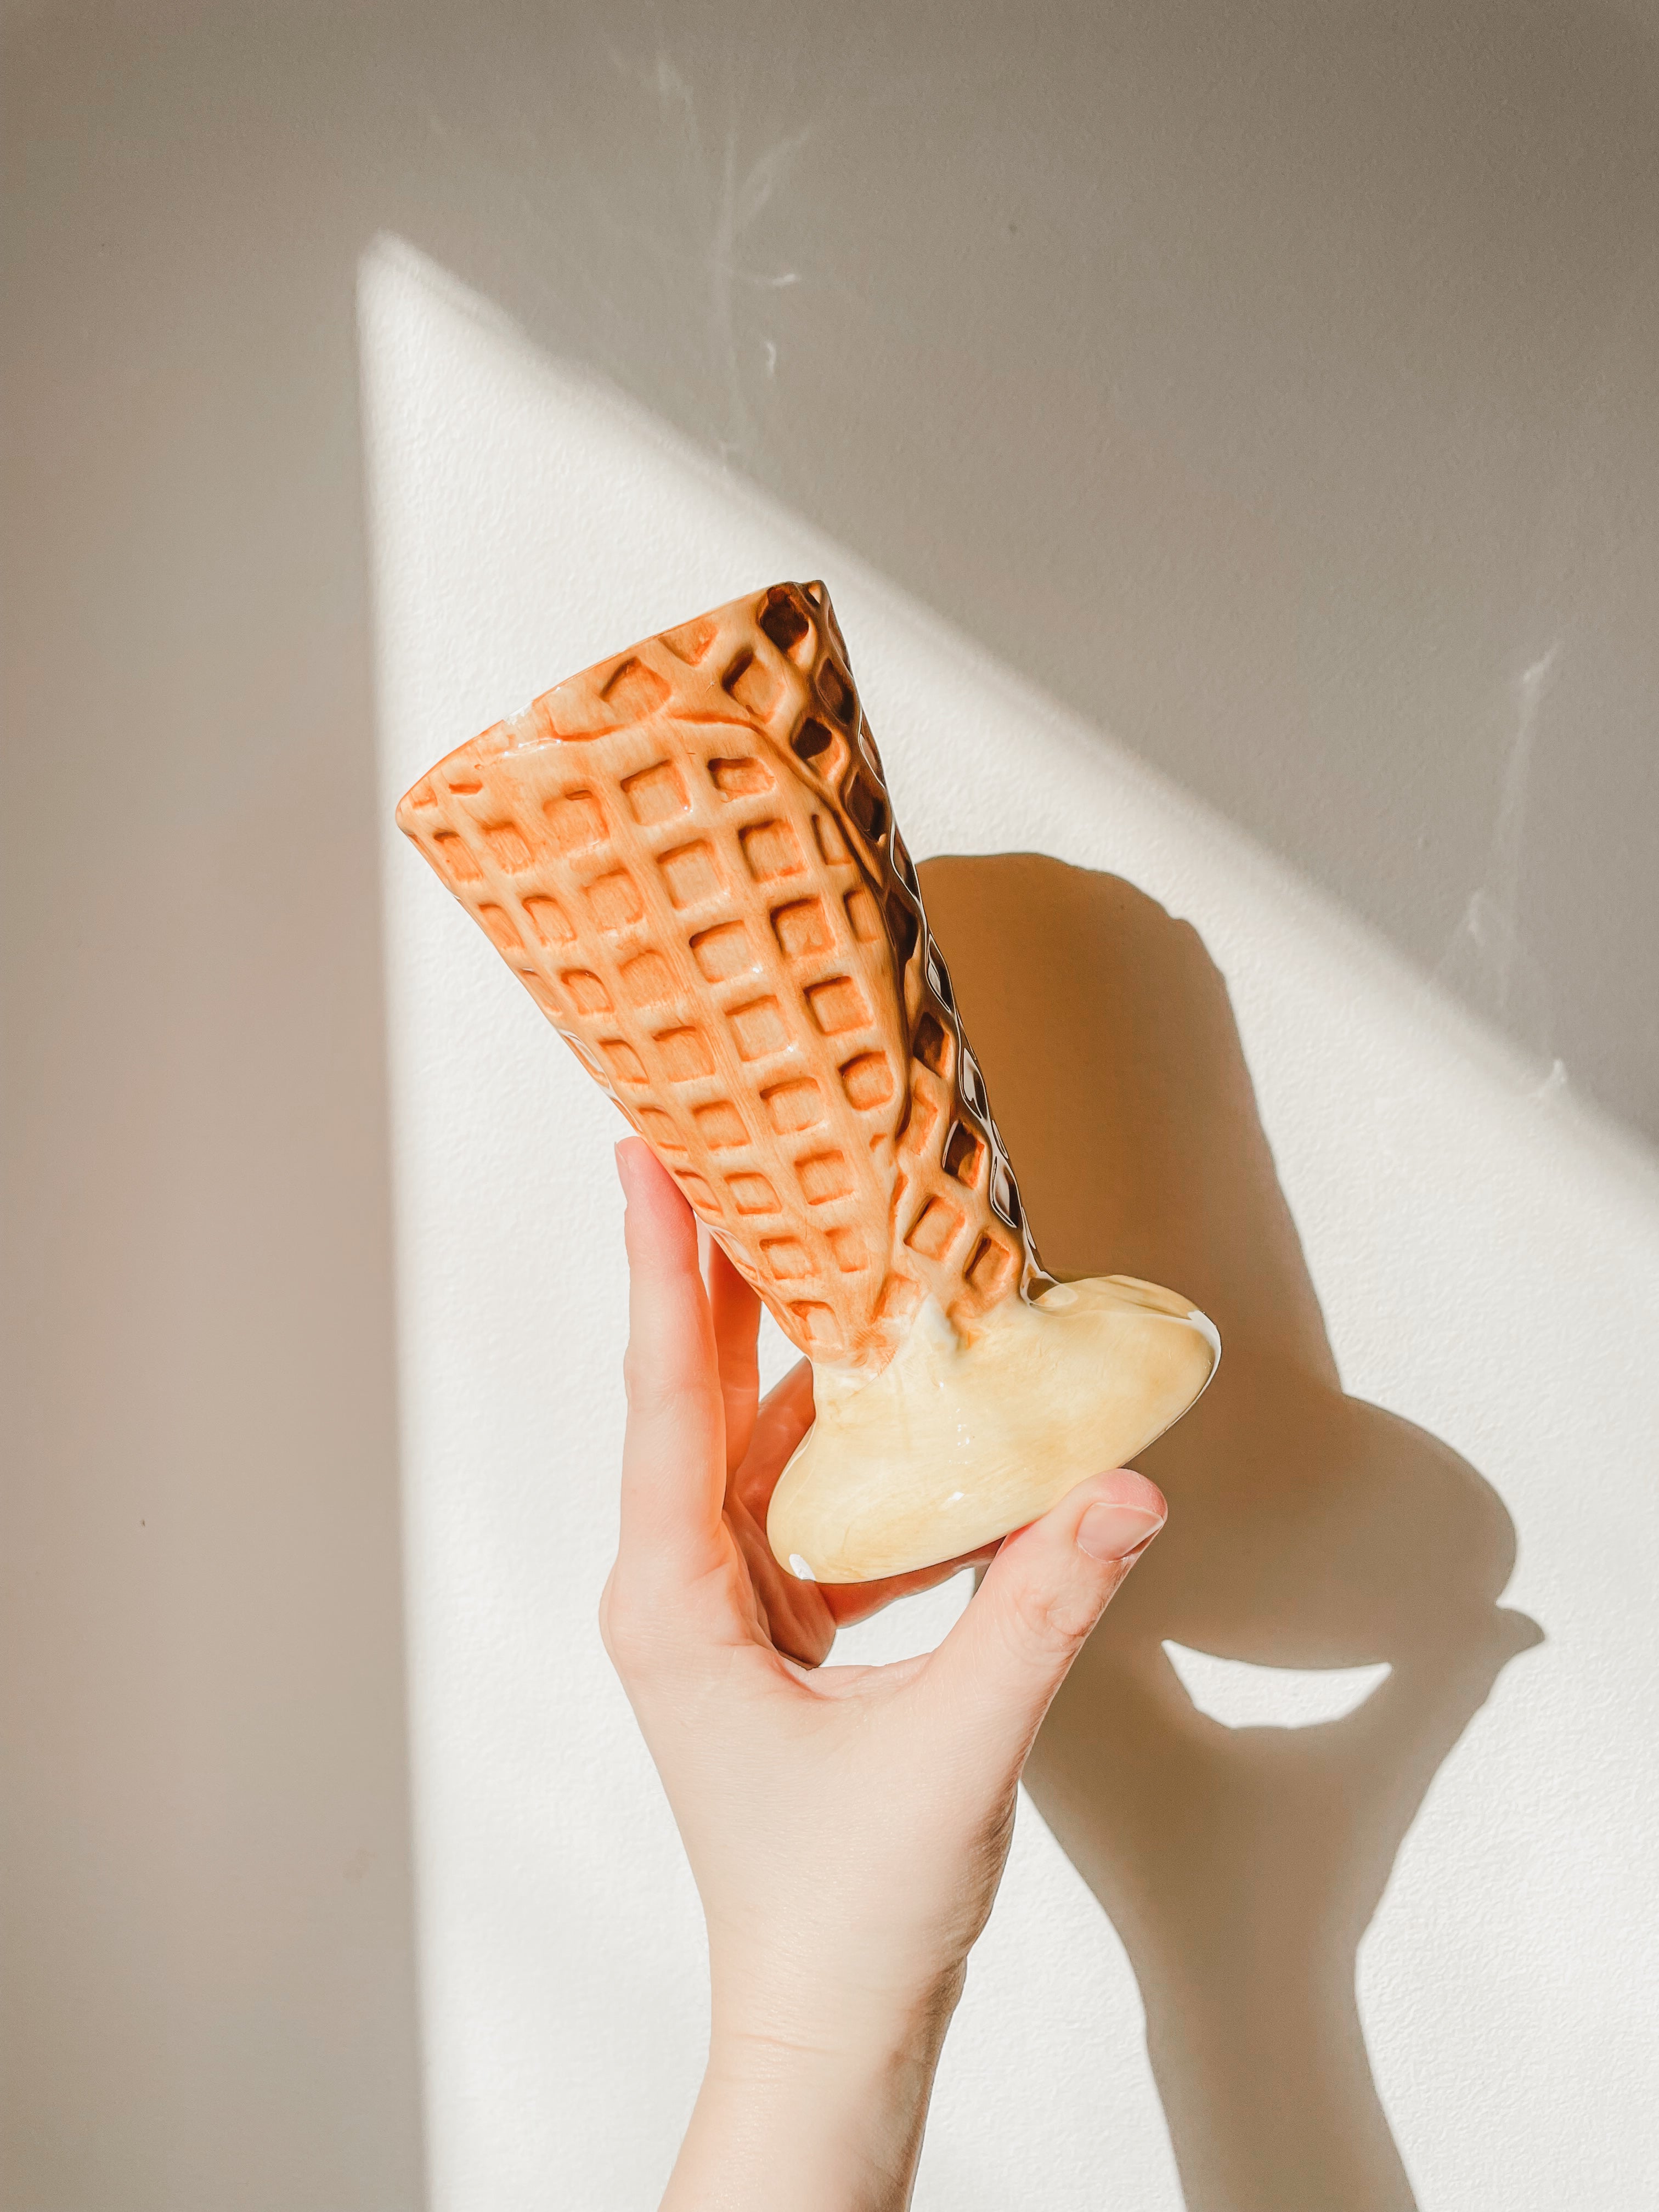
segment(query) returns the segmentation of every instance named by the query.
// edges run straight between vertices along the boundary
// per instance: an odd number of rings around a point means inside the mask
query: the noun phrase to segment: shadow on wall
[[[1345,1394],[1261,1122],[1224,982],[1195,932],[1123,881],[1028,854],[927,862],[922,884],[1048,1267],[1066,1276],[1118,1271],[1181,1287],[1218,1322],[1226,1351],[1217,1380],[1191,1415],[1141,1459],[1170,1499],[1170,1526],[1093,1637],[1045,1724],[1026,1774],[1033,1798],[1124,1939],[1144,1993],[1149,2045],[1190,2212],[1394,2212],[1415,2202],[1370,2076],[1355,1994],[1356,1951],[1432,1778],[1511,1657],[1542,1638],[1533,1621],[1497,1605],[1514,1560],[1514,1531],[1499,1498],[1473,1468],[1431,1434]],[[1230,1729],[1195,1710],[1162,1647],[1164,1638],[1226,1658],[1296,1669],[1388,1662],[1392,1672],[1356,1712],[1319,1726]]]

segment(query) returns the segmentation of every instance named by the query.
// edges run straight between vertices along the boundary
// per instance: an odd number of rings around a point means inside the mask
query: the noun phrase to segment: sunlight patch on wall
[[[1276,1668],[1221,1657],[1165,1640],[1162,1646],[1196,1709],[1229,1729],[1266,1727],[1293,1729],[1336,1722],[1355,1711],[1392,1671],[1388,1662],[1358,1667],[1314,1670]]]
[[[1224,982],[1267,1135],[1346,1389],[1468,1455],[1502,1491],[1521,1548],[1508,1600],[1547,1626],[1551,1641],[1496,1691],[1443,1762],[1401,1850],[1359,1957],[1359,2002],[1378,2090],[1427,2203],[1485,2201],[1541,2212],[1583,2182],[1583,2144],[1619,2146],[1629,2100],[1607,2059],[1607,2023],[1634,2050],[1650,2012],[1653,1835],[1634,1815],[1655,1787],[1653,1554],[1654,1322],[1659,1305],[1659,1180],[1637,1158],[1270,854],[637,406],[538,351],[495,310],[395,240],[365,257],[360,293],[376,620],[413,1769],[434,2204],[530,2212],[556,2172],[569,2203],[654,2202],[699,2075],[707,2009],[702,1917],[671,1815],[592,1624],[614,1548],[626,1285],[611,1147],[621,1124],[481,933],[459,917],[390,825],[397,795],[444,752],[598,655],[781,576],[830,579],[915,854],[1039,854],[1131,883],[1197,933]],[[941,2069],[917,2212],[984,2212],[1012,2201],[1089,2212],[1109,2095],[1114,2190],[1146,2212],[1176,2212],[1182,2199],[1127,1954],[1030,1804]],[[1339,1723],[1376,1692],[1387,1668],[1264,1668],[1165,1645],[1194,1705],[1232,1730]],[[841,1661],[936,1643],[967,1596],[963,1576],[837,1643]],[[1314,1780],[1364,1783],[1379,1820],[1394,1785],[1333,1729]],[[1226,1641],[1216,1593],[1188,1589],[1187,1633]],[[1195,1748],[1231,1773],[1253,1748],[1243,1738]],[[1586,1407],[1595,1408],[1595,1481],[1563,1479],[1583,1461]],[[1356,1620],[1354,1650],[1411,1656]],[[792,1356],[774,1334],[763,1349],[769,1382]]]

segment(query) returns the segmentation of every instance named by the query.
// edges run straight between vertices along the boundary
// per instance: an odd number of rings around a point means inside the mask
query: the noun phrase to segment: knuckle
[[[631,1340],[624,1352],[622,1363],[622,1375],[625,1396],[630,1409],[639,1411],[647,1398],[651,1386],[652,1374],[650,1364],[638,1347]]]
[[[671,1412],[688,1396],[688,1384],[659,1357],[653,1359],[631,1344],[623,1359],[623,1379],[625,1399],[629,1413],[649,1419]]]
[[[1028,1650],[1046,1659],[1066,1657],[1079,1646],[1093,1627],[1100,1609],[1096,1595],[1073,1586],[1054,1587],[1026,1583],[1013,1594],[1011,1609],[1015,1638]]]
[[[599,1620],[602,1642],[615,1670],[625,1679],[637,1677],[648,1670],[654,1642],[648,1614],[617,1590],[614,1576],[600,1601]]]

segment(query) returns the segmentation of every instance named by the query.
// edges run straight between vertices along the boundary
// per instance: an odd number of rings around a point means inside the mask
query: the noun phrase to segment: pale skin
[[[934,2074],[973,1944],[987,1922],[1010,1846],[1020,1771],[1048,1705],[1105,1606],[1164,1520],[1165,1503],[1155,1486],[1127,1469],[1097,1474],[994,1551],[975,1596],[934,1653],[880,1668],[823,1665],[837,1628],[956,1570],[959,1561],[886,1583],[841,1586],[799,1583],[772,1559],[763,1533],[766,1507],[781,1467],[811,1421],[811,1370],[803,1364],[763,1401],[757,1382],[758,1299],[715,1246],[702,1274],[696,1221],[678,1188],[641,1139],[618,1146],[631,1279],[619,1553],[601,1601],[600,1627],[662,1779],[700,1892],[708,1925],[712,1989],[710,2057],[700,2094],[661,2204],[678,2212],[900,2212],[909,2202]]]

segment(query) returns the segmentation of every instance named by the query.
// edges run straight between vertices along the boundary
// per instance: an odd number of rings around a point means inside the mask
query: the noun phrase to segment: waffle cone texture
[[[403,799],[396,818],[667,1170],[796,1346],[817,1362],[877,1372],[892,1356],[926,1296],[968,1328],[1036,1269],[1015,1184],[892,812],[827,592],[816,582],[743,598],[569,679],[452,754]]]

